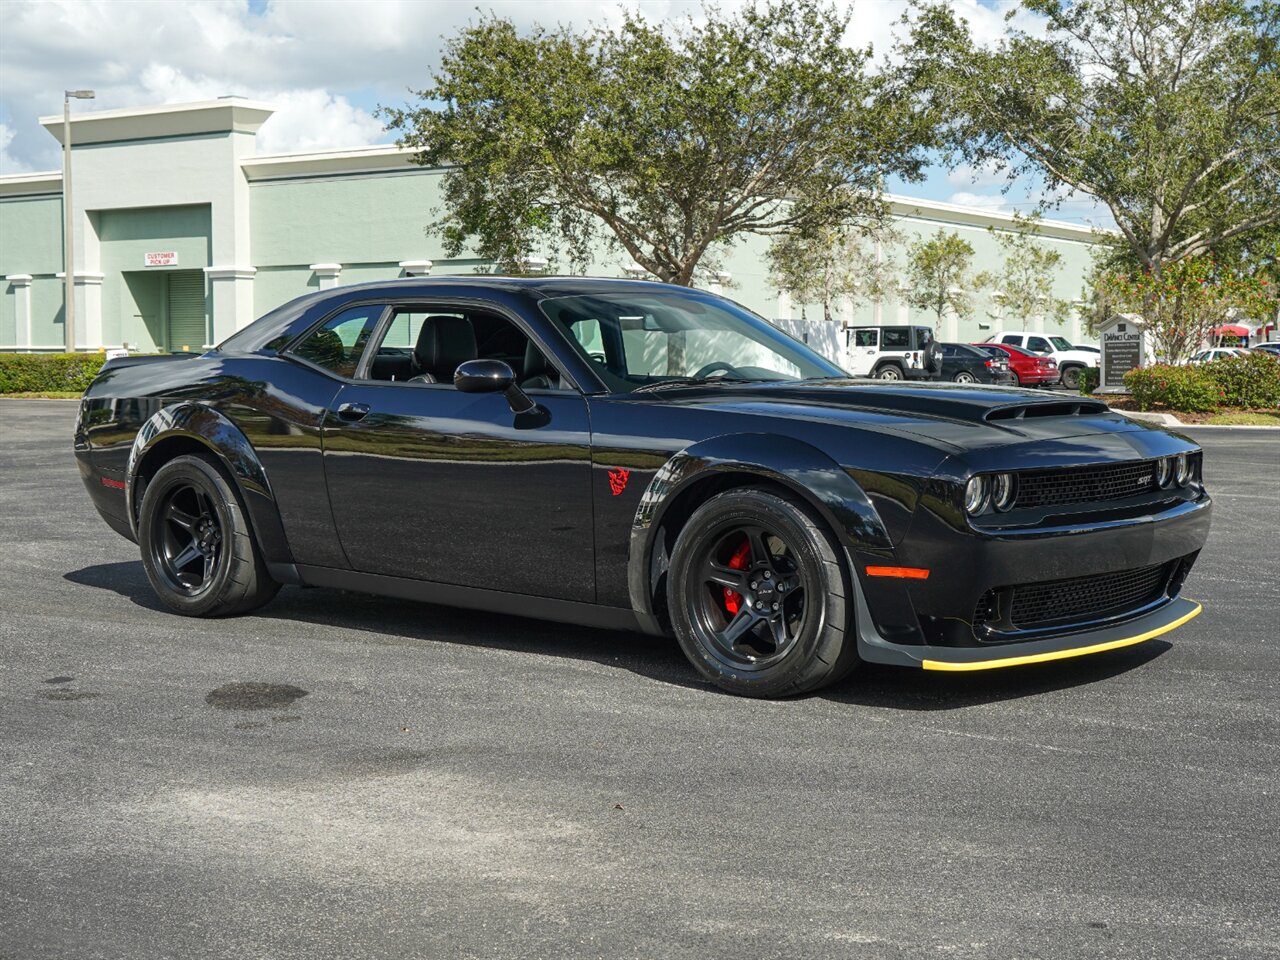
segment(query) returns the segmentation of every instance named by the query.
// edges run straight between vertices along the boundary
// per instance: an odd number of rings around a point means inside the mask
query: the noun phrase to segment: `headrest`
[[[468,319],[447,315],[432,315],[424,320],[413,354],[417,373],[428,372],[448,383],[459,364],[477,358],[477,347],[474,329]]]

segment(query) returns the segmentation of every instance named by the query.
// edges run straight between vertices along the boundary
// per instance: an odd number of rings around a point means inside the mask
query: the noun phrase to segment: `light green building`
[[[446,257],[440,237],[425,227],[436,218],[441,171],[412,165],[409,151],[390,146],[272,156],[255,154],[255,133],[273,111],[267,104],[231,98],[207,102],[81,113],[71,119],[76,349],[93,350],[123,346],[139,351],[197,350],[220,341],[275,306],[305,292],[372,279],[488,271],[486,260]],[[55,172],[0,176],[0,351],[61,350],[65,347],[62,174]],[[896,228],[908,241],[942,228],[963,235],[976,249],[978,268],[994,269],[1001,253],[989,230],[1018,230],[1011,217],[974,208],[892,196]],[[765,254],[769,240],[754,236],[735,246],[700,285],[721,291],[771,320],[799,317],[801,309],[771,285]],[[1071,301],[1090,265],[1091,230],[1072,223],[1044,222],[1039,240],[1064,254],[1056,294]],[[931,323],[911,311],[899,297],[840,310],[843,324]],[[999,298],[980,295],[973,320],[950,319],[942,332],[946,340],[978,340],[999,324]],[[644,276],[642,269],[603,250],[589,272],[599,276]],[[1081,341],[1079,315],[1050,331]],[[61,143],[62,117],[39,121]],[[821,317],[821,308],[809,307],[808,317]]]

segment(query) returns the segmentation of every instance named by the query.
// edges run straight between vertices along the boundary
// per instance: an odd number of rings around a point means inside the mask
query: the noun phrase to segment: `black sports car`
[[[87,490],[109,526],[138,543],[150,583],[169,609],[195,617],[240,613],[263,605],[286,583],[333,587],[607,627],[674,633],[697,670],[737,694],[775,697],[819,688],[865,660],[942,670],[972,670],[1062,658],[1136,643],[1172,629],[1200,612],[1179,590],[1207,536],[1211,514],[1197,446],[1174,434],[1141,426],[1092,399],[945,383],[911,384],[857,380],[747,311],[708,292],[632,281],[459,277],[388,281],[324,291],[288,302],[200,357],[129,358],[109,363],[83,398],[74,444]]]
[[[966,344],[950,343],[940,343],[942,358],[941,379],[966,384],[983,384],[1016,385],[1016,378],[1009,372],[1007,360],[995,358],[976,348]]]

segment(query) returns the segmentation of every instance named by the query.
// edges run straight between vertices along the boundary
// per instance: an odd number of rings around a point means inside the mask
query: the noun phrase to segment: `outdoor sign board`
[[[1144,335],[1141,325],[1131,318],[1119,316],[1112,318],[1100,332],[1101,354],[1101,389],[1124,390],[1124,375],[1130,370],[1144,365]]]
[[[178,256],[177,252],[171,251],[166,252],[148,252],[144,254],[144,264],[146,267],[169,266],[178,266]]]

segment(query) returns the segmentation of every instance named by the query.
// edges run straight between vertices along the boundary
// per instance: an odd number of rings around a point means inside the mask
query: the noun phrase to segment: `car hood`
[[[644,396],[677,404],[729,410],[744,414],[841,423],[914,436],[952,450],[970,450],[1023,442],[1150,429],[1111,411],[1103,401],[1069,394],[1052,394],[1016,388],[945,383],[909,383],[854,379],[835,379],[741,384],[722,383],[673,388]]]

